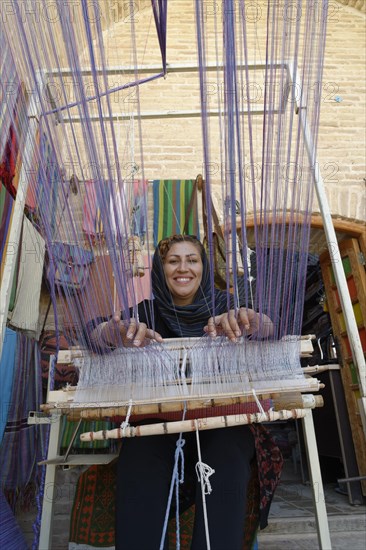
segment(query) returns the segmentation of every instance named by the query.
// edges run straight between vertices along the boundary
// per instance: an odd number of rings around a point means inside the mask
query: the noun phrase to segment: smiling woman
[[[268,317],[246,308],[233,309],[231,295],[212,287],[209,264],[203,245],[196,237],[182,235],[174,235],[161,241],[156,248],[152,264],[151,280],[154,300],[146,300],[138,305],[136,318],[123,321],[124,314],[118,314],[96,326],[93,332],[93,340],[101,352],[104,348],[124,346],[145,346],[154,339],[160,342],[165,338],[171,338],[223,334],[234,342],[241,334],[266,338],[272,334],[272,324]],[[268,441],[268,436],[261,424],[203,431],[200,435],[202,458],[214,474],[212,484],[214,489],[207,500],[207,510],[210,521],[211,549],[216,550],[227,549],[242,550],[244,537],[251,542],[254,531],[243,528],[247,511],[258,510],[256,527],[259,520],[263,528],[266,524],[269,505],[280,475],[282,460],[278,448]],[[116,505],[116,550],[140,550],[144,548],[169,548],[163,528],[169,494],[177,441],[174,435],[153,436],[123,440],[118,463]],[[200,484],[195,475],[197,459],[195,434],[184,434],[184,481],[181,485],[182,510],[195,504],[196,508],[191,549],[200,550],[206,547],[206,536],[203,504]],[[248,504],[248,487],[254,459],[258,464],[261,491],[260,504]],[[145,526],[141,530],[141,518]]]
[[[95,349],[102,352],[121,346],[137,346],[146,345],[152,340],[161,341],[166,338],[202,336],[205,332],[212,336],[223,334],[233,341],[244,333],[248,336],[254,335],[263,338],[271,336],[273,331],[273,323],[264,313],[260,315],[251,309],[243,308],[234,311],[232,295],[212,287],[208,260],[202,243],[195,236],[181,235],[174,235],[159,242],[153,258],[151,276],[154,299],[141,302],[138,306],[137,316],[126,320],[126,313],[115,313],[109,320],[99,319],[91,324],[91,340]]]

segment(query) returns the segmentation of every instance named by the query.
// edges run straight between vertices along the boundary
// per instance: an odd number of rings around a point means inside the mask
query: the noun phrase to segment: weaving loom
[[[196,0],[194,14],[198,67],[168,67],[166,56],[167,1],[151,0],[151,9],[140,14],[142,21],[154,20],[157,34],[141,37],[141,29],[132,16],[123,38],[122,65],[118,70],[110,66],[105,32],[109,23],[99,2],[59,3],[55,20],[46,17],[35,27],[36,18],[24,20],[21,3],[11,0],[13,26],[2,25],[1,34],[13,55],[11,83],[24,80],[29,91],[27,136],[23,144],[18,203],[22,210],[27,185],[37,202],[29,207],[28,214],[46,241],[48,252],[48,277],[57,331],[64,331],[72,351],[68,360],[81,369],[77,388],[51,393],[44,409],[83,418],[140,415],[180,412],[187,406],[198,419],[200,410],[208,421],[200,423],[202,429],[211,425],[209,406],[222,406],[221,417],[235,404],[232,415],[242,415],[238,423],[302,417],[317,400],[302,398],[300,394],[319,390],[318,380],[305,377],[300,365],[301,327],[313,192],[316,176],[316,150],[320,102],[313,83],[321,89],[327,2],[260,2],[263,16],[257,27],[249,26],[245,1],[223,0],[221,18],[216,12],[207,19],[206,3]],[[137,316],[136,275],[148,277],[152,268],[136,260],[141,251],[136,232],[136,196],[146,221],[149,201],[148,178],[160,178],[144,159],[143,130],[149,120],[193,117],[200,117],[203,143],[199,161],[203,163],[206,197],[208,251],[213,289],[215,268],[212,205],[212,194],[220,195],[221,222],[228,260],[226,270],[227,290],[233,297],[235,310],[239,305],[269,316],[275,325],[273,338],[248,340],[244,335],[234,344],[221,337],[215,342],[206,337],[96,354],[86,327],[88,322],[122,309],[126,321]],[[148,112],[145,107],[154,104],[154,90],[169,81],[169,73],[188,73],[200,103],[197,110],[194,99],[190,113],[182,110],[172,87],[165,113]],[[138,433],[120,428],[115,433],[85,434],[86,439],[139,435],[144,431],[141,426]],[[149,47],[154,61],[160,56],[161,66],[141,65],[141,51]],[[143,228],[144,250],[151,252],[153,241],[152,227]],[[116,110],[115,94],[133,95],[134,102],[123,101],[124,112]],[[91,264],[99,267],[94,273],[95,291],[90,292],[87,283]],[[254,279],[249,251],[255,250],[255,275]],[[254,230],[247,230],[247,216],[254,217]],[[118,73],[123,84],[113,86],[111,78]],[[289,395],[287,407],[278,396],[282,393]],[[193,429],[181,424],[171,430]],[[244,275],[238,275],[238,264],[242,265]],[[47,0],[38,3],[46,11]]]

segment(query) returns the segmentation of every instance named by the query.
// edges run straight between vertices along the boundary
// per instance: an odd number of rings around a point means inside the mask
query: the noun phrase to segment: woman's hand
[[[116,312],[109,321],[102,324],[100,331],[101,340],[109,347],[117,347],[122,344],[125,347],[132,347],[130,346],[142,347],[148,345],[153,340],[161,343],[163,340],[162,336],[158,333],[151,329],[149,329],[145,323],[140,323],[132,317],[129,322],[121,320],[120,314]]]
[[[263,314],[260,314],[251,309],[240,307],[237,311],[233,310],[210,318],[207,325],[203,328],[205,332],[212,337],[216,337],[218,335],[226,335],[231,341],[235,342],[242,334],[249,335],[255,334],[263,338],[270,337],[273,333],[273,324],[269,317]]]

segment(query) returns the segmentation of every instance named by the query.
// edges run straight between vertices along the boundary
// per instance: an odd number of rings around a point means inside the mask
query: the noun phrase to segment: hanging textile
[[[42,400],[40,361],[38,347],[35,341],[17,332],[14,367],[14,381],[10,399],[8,415],[0,450],[1,489],[5,494],[12,507],[27,505],[33,497],[38,481],[38,475],[39,471],[37,463],[41,456],[44,427],[36,424],[28,425],[28,415],[29,411],[39,410]]]
[[[39,307],[45,252],[45,243],[43,239],[28,219],[24,217],[23,220],[22,243],[19,262],[19,268],[16,295],[14,307],[10,316],[10,321],[12,326],[27,332],[28,336],[38,339],[40,328],[38,324],[39,314]],[[31,277],[28,275],[32,273]]]
[[[42,380],[42,385],[45,390],[48,386],[48,382],[51,356],[56,356],[57,350],[57,337],[54,331],[46,331],[41,334],[39,342]],[[75,386],[78,380],[78,372],[76,368],[73,364],[68,365],[56,363],[53,370],[53,389],[58,390],[63,388],[68,385]],[[63,334],[60,334],[58,340],[58,345],[60,350],[69,350],[69,345]]]
[[[83,229],[85,233],[93,239],[101,238],[103,234],[103,225],[101,219],[100,209],[97,196],[97,192],[95,187],[95,183],[93,180],[89,180],[84,183],[85,189],[85,194],[83,206]]]
[[[70,525],[69,550],[76,550],[82,545],[86,545],[91,548],[96,547],[101,547],[110,549],[114,548],[115,501],[116,481],[116,467],[113,462],[112,464],[99,466],[95,465],[87,469],[78,479],[72,511]]]
[[[6,328],[4,342],[3,350],[0,363],[0,401],[1,405],[0,426],[0,446],[1,444],[6,424],[11,400],[13,385],[16,347],[17,345],[17,336],[15,332],[8,328]]]
[[[148,180],[134,180],[133,185],[133,196],[132,219],[132,234],[139,237],[143,245],[148,229],[147,204]]]
[[[40,191],[38,187],[38,172],[39,160],[40,134],[40,130],[41,129],[37,128],[34,141],[31,146],[32,147],[31,156],[29,164],[30,169],[27,172],[30,182],[28,186],[26,199],[25,203],[28,210],[32,214],[36,211],[38,198]]]
[[[10,194],[6,189],[4,185],[0,183],[0,288],[1,286],[7,254],[17,254],[17,264],[14,273],[12,286],[9,303],[9,311],[13,310],[16,292],[19,261],[19,250],[9,242],[11,222],[12,220],[14,205],[14,201]]]
[[[153,233],[155,246],[162,239],[171,235],[183,233],[187,221],[186,234],[195,235],[199,239],[199,231],[197,201],[194,202],[192,210],[188,220],[186,220],[188,209],[194,189],[194,180],[154,180],[153,185],[154,225]]]
[[[88,450],[109,449],[114,446],[110,440],[90,442],[82,442],[80,439],[80,434],[91,429],[102,430],[106,430],[111,428],[113,422],[101,420],[93,421],[83,420],[78,428],[77,435],[73,443],[71,453],[75,450],[83,452]],[[62,418],[60,448],[64,451],[68,448],[71,441],[74,436],[75,428],[77,427],[78,421],[69,421],[64,415]]]
[[[27,101],[24,84],[19,84],[17,89],[15,105],[12,107],[11,101],[7,98],[13,94],[7,92],[5,100],[9,109],[13,109],[10,115],[10,124],[8,132],[8,136],[0,166],[0,179],[7,189],[13,198],[15,198],[17,190],[20,168],[21,170],[22,138],[26,135],[28,123],[27,114]]]
[[[79,246],[61,242],[54,242],[50,250],[51,261],[52,265],[48,268],[48,272],[51,271],[54,282],[62,289],[73,291],[84,288],[89,277],[90,265],[94,260],[92,251],[84,249]]]
[[[28,545],[12,511],[2,491],[0,491],[0,548],[8,550],[28,550]]]

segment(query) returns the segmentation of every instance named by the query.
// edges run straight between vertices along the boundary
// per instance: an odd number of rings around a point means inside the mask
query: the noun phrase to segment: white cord
[[[265,414],[265,412],[256,394],[256,392],[254,388],[252,388],[252,392],[256,403],[258,407],[259,412],[263,415]]]
[[[120,427],[122,430],[123,438],[125,435],[126,429],[130,426],[129,422],[132,410],[133,403],[131,398],[130,400],[129,403],[128,411],[127,409],[126,419],[122,422]]]
[[[199,436],[198,423],[195,419],[196,434],[198,457],[198,461],[196,465],[196,472],[198,477],[198,481],[201,483],[202,500],[204,519],[206,539],[207,550],[211,549],[210,542],[208,519],[207,514],[206,499],[205,495],[212,493],[212,488],[210,482],[208,478],[216,471],[202,461]]]

